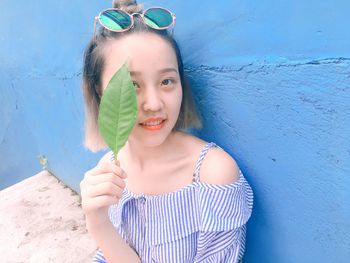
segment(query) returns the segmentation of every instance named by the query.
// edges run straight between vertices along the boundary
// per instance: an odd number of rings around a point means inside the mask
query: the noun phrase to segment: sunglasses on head
[[[154,29],[161,30],[167,29],[172,26],[172,34],[173,34],[176,17],[174,13],[164,8],[160,7],[152,7],[147,9],[141,13],[136,13],[130,14],[120,9],[114,8],[107,9],[102,11],[99,15],[95,17],[94,30],[94,38],[95,40],[96,27],[97,21],[102,26],[107,29],[114,32],[123,32],[128,30],[133,27],[134,23],[134,15],[140,15],[146,25]]]

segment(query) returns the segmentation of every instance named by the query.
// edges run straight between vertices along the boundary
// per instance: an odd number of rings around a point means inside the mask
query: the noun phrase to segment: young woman
[[[83,87],[86,114],[85,145],[94,152],[107,147],[98,131],[97,120],[100,98],[113,74],[127,61],[129,70],[136,90],[138,107],[137,121],[125,145],[117,155],[121,166],[114,165],[115,156],[110,152],[105,155],[94,168],[86,172],[84,178],[80,184],[83,210],[85,214],[87,228],[99,248],[93,259],[94,262],[240,262],[243,256],[245,243],[246,223],[251,215],[253,196],[251,189],[233,158],[213,142],[209,143],[183,131],[189,128],[199,128],[201,123],[196,111],[184,73],[181,55],[178,46],[171,33],[175,23],[175,15],[168,10],[160,8],[152,8],[145,10],[134,1],[113,1],[113,9],[101,12],[96,21],[100,23],[100,30],[95,33],[85,52]]]

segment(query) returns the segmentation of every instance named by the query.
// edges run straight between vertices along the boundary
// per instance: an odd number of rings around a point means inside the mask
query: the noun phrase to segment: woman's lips
[[[165,120],[162,120],[162,122],[158,124],[154,125],[146,125],[142,123],[140,124],[142,128],[143,128],[150,131],[154,131],[159,130],[164,126]]]

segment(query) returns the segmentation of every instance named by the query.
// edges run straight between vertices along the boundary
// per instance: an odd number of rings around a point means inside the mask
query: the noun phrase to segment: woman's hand
[[[86,172],[83,179],[80,184],[82,207],[86,217],[86,225],[89,232],[97,229],[105,224],[109,221],[108,214],[108,207],[119,202],[120,198],[122,197],[122,193],[125,187],[125,183],[123,179],[127,178],[127,174],[118,166],[114,163],[107,161],[99,162],[97,166]]]

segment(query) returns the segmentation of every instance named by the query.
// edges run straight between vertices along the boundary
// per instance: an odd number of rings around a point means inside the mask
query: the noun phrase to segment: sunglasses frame
[[[124,32],[128,30],[133,27],[134,23],[134,15],[140,15],[142,19],[145,24],[150,27],[157,30],[163,30],[172,27],[171,36],[173,36],[174,31],[174,27],[176,19],[176,15],[169,10],[165,8],[156,6],[157,7],[152,7],[148,8],[141,13],[134,13],[130,14],[123,10],[116,8],[111,8],[105,9],[99,13],[99,15],[95,17],[94,22],[94,40],[96,40],[96,29],[97,23],[98,21],[100,25],[106,29],[110,31],[117,32]],[[122,12],[126,14],[130,17],[131,22],[130,26],[124,29],[120,30],[113,30],[109,28],[104,25],[103,24],[101,20],[101,15],[103,15],[106,11],[110,11],[108,10],[116,10]],[[153,27],[147,23],[146,22],[144,16],[150,9],[161,9],[167,11],[172,17],[172,23],[169,25],[164,27],[158,28]]]

